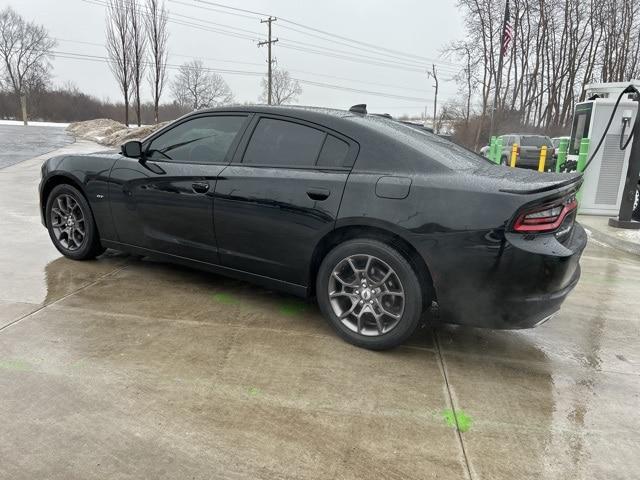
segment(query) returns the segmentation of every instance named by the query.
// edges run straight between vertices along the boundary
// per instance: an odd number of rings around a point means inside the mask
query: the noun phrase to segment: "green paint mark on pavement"
[[[281,314],[291,316],[295,316],[304,313],[308,309],[308,305],[304,302],[300,301],[287,301],[281,305],[279,310]]]
[[[214,300],[220,303],[226,304],[230,304],[229,305],[238,303],[239,301],[236,297],[231,294],[222,292],[221,292],[213,294],[213,296]]]
[[[454,410],[448,409],[442,412],[442,416],[445,421],[449,426],[457,428],[462,434],[467,431],[471,428],[472,422],[472,418],[464,412],[465,411],[460,410],[454,413]]]
[[[255,387],[252,387],[248,389],[248,392],[250,396],[254,396],[254,397],[259,395],[260,394],[260,390],[259,389]]]
[[[17,371],[28,371],[32,370],[32,366],[28,362],[21,360],[0,360],[0,369],[10,370]]]

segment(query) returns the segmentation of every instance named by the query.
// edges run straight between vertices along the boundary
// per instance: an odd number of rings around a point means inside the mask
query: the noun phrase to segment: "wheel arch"
[[[49,195],[54,188],[59,185],[64,184],[70,185],[79,190],[80,192],[85,198],[91,210],[91,205],[85,192],[81,182],[77,179],[70,175],[65,173],[55,172],[48,176],[43,184],[41,192],[41,200],[40,205],[42,216],[46,224],[47,220],[46,211],[46,207]],[[93,211],[90,212],[93,216]]]
[[[381,241],[395,248],[407,259],[414,269],[419,279],[423,295],[426,300],[424,308],[428,308],[432,300],[437,301],[436,289],[429,267],[413,245],[400,234],[384,226],[357,223],[340,226],[324,235],[316,245],[312,255],[309,269],[308,290],[311,295],[315,290],[316,276],[323,259],[335,246],[345,241],[360,238],[367,238]]]

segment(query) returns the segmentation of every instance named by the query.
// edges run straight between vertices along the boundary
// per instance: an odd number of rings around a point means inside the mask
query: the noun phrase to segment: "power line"
[[[379,52],[380,50],[405,57],[409,57],[429,63],[437,62],[454,66],[458,66],[458,64],[441,60],[436,60],[432,58],[425,57],[396,50],[365,42],[323,30],[313,27],[279,16],[278,18],[282,21],[302,28],[334,38],[338,38],[345,41],[374,49]],[[243,9],[207,0],[192,0],[198,3],[220,7],[226,9],[262,16],[268,16],[265,14]]]
[[[334,79],[357,83],[359,84],[398,89],[406,91],[414,91],[424,93],[424,88],[414,88],[401,85],[384,83],[372,82],[360,79],[337,76],[316,72],[294,69],[287,69],[289,72]],[[169,56],[206,60],[217,62],[241,64],[241,65],[262,66],[262,63],[223,59],[211,57],[206,57],[169,52]],[[56,37],[56,41],[95,46],[105,48],[104,44],[100,43],[76,40]]]
[[[329,89],[358,93],[387,98],[402,100],[420,102],[429,102],[431,99],[399,95],[389,93],[366,90],[348,87],[292,77],[294,79],[305,85]],[[56,58],[62,58],[83,61],[89,61],[108,64],[114,63],[108,58],[103,56],[75,53],[76,52],[52,51]],[[235,75],[254,76],[263,76],[263,72],[224,69],[208,67],[203,67],[205,71]],[[183,66],[172,64],[166,64],[167,68],[172,69],[185,68]]]
[[[321,35],[316,34],[286,25],[279,25],[282,28],[315,38],[369,53],[381,55],[379,46],[369,47],[357,46],[347,42],[338,40]],[[426,69],[428,63],[436,63],[445,68],[453,69],[459,65],[455,63],[444,60],[438,60],[427,57],[421,57],[410,55],[401,56],[385,54],[385,58],[390,58],[406,62],[413,62],[417,64],[417,59],[423,62],[418,65]],[[238,14],[231,12],[225,12],[224,10],[196,5],[177,0],[171,0],[172,2],[191,7],[219,13],[224,13],[234,15],[239,15],[246,18],[254,19],[256,18],[248,15]],[[293,40],[290,41],[302,44],[306,43]],[[410,59],[406,57],[416,57]],[[351,55],[355,52],[349,52]],[[294,23],[287,20],[290,23]]]
[[[426,66],[416,63],[412,64],[368,56],[352,56],[356,53],[332,49],[328,49],[320,46],[294,40],[287,40],[287,44],[282,44],[283,47],[304,52],[357,63],[419,73],[425,74]],[[232,30],[215,28],[185,20],[179,20],[171,17],[178,16],[198,22],[203,22],[203,20],[197,18],[179,14],[172,14],[168,16],[168,21],[175,24],[190,27],[209,32],[231,36],[237,38],[249,40],[256,43],[260,41],[256,32],[248,30],[227,26],[226,27]],[[84,2],[101,6],[107,6],[106,1],[96,0],[83,0]],[[248,32],[256,36],[255,37],[233,31],[238,30],[241,32]],[[308,48],[309,45],[316,48]]]

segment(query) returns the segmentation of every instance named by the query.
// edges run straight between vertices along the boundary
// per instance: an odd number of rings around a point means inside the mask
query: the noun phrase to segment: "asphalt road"
[[[74,138],[66,133],[64,128],[60,127],[28,126],[4,125],[0,125],[0,169],[46,153],[74,142]]]
[[[36,188],[42,157],[0,170],[0,442],[0,479],[269,479],[443,479],[448,480],[637,479],[640,468],[640,295],[640,259],[591,241],[582,257],[582,280],[554,319],[534,330],[508,332],[451,327],[423,328],[405,346],[385,353],[362,350],[340,341],[321,317],[316,306],[239,281],[111,252],[94,261],[76,262],[59,256],[39,222]],[[66,150],[87,151],[100,147],[79,141]]]

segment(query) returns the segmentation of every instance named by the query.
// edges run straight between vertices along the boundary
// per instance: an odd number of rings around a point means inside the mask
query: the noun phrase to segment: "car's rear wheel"
[[[91,259],[103,253],[105,249],[101,246],[95,222],[89,205],[82,193],[72,185],[62,184],[53,188],[47,200],[45,213],[47,226],[51,239],[58,250],[67,257],[77,260]]]
[[[351,343],[368,349],[381,350],[396,347],[408,339],[418,326],[421,317],[423,297],[418,277],[411,265],[403,255],[395,249],[379,241],[371,239],[356,239],[341,244],[333,249],[324,259],[319,269],[316,284],[316,294],[321,311],[341,337]]]

